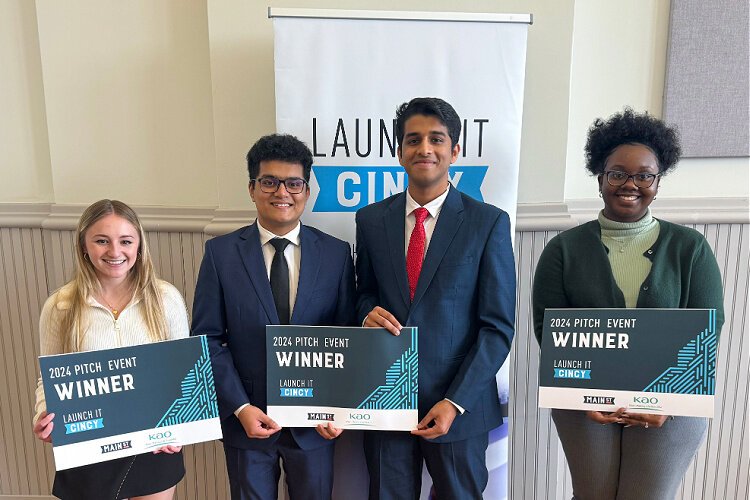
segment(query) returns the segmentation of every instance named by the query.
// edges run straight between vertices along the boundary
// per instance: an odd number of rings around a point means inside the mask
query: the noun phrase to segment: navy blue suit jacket
[[[207,335],[211,356],[224,441],[235,448],[262,449],[276,441],[278,433],[267,439],[249,439],[233,411],[248,402],[266,412],[266,383],[265,326],[279,322],[264,260],[257,223],[207,241],[196,287],[193,310],[192,335]],[[301,257],[298,288],[290,323],[301,325],[319,325],[348,326],[352,324],[354,307],[354,274],[350,248],[348,244],[314,228],[302,224],[300,232]],[[304,449],[311,449],[329,443],[313,429],[292,428],[292,433],[298,445]]]
[[[356,216],[357,232],[356,257],[358,322],[362,320],[373,307],[380,306],[392,313],[403,326],[417,326],[419,333],[419,413],[420,419],[438,402],[448,397],[467,411],[455,418],[449,433],[432,442],[450,442],[488,431],[502,423],[501,412],[495,375],[508,355],[514,333],[515,299],[515,270],[508,215],[496,207],[479,202],[451,187],[440,213],[424,261],[413,302],[410,302],[405,254],[405,192],[359,210]]]

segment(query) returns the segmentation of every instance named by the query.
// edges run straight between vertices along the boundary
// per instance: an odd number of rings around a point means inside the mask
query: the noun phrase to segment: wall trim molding
[[[213,236],[228,233],[252,222],[257,214],[254,208],[242,209],[232,209],[208,207],[170,207],[137,205],[133,208],[138,212],[146,231],[202,232]],[[658,199],[652,205],[652,215],[675,223],[694,224],[750,223],[750,200],[746,197],[730,198],[678,198]],[[563,203],[523,203],[517,205],[516,231],[565,230],[596,217],[603,204],[600,199],[570,200]],[[27,203],[0,203],[0,227],[42,228],[56,230],[74,230],[80,215],[87,205],[80,204]]]

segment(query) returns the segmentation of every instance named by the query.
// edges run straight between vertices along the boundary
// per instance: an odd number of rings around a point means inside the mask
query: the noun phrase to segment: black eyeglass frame
[[[632,178],[635,186],[641,188],[650,188],[654,183],[656,179],[660,177],[661,174],[641,173],[630,175],[625,172],[617,170],[611,170],[602,172],[605,177],[609,186],[618,187],[622,186],[628,182],[628,180]],[[626,176],[622,182],[618,184],[612,181],[610,174],[621,175]],[[638,179],[638,176],[646,177],[651,180],[647,184],[643,184],[643,182]]]
[[[305,179],[297,177],[292,177],[284,179],[279,179],[273,176],[265,176],[257,178],[250,179],[250,181],[258,184],[261,191],[265,193],[276,193],[282,184],[284,184],[285,188],[289,194],[299,194],[305,191],[309,184]],[[288,183],[291,181],[301,181],[303,184],[300,190],[290,190]],[[263,183],[264,180],[271,180],[275,181],[275,188],[271,190],[264,188]]]

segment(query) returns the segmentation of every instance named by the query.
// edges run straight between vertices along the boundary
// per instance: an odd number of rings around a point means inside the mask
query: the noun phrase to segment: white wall
[[[102,197],[116,197],[136,205],[250,209],[243,155],[257,138],[275,130],[272,21],[267,18],[267,6],[363,9],[373,8],[373,2],[362,0],[134,0],[127,2],[112,0],[4,0],[0,5],[0,62],[3,66],[0,121],[1,171],[0,202],[50,202],[58,204],[85,204]],[[533,13],[535,22],[529,29],[519,195],[520,205],[596,199],[596,185],[582,167],[586,130],[595,117],[605,117],[627,105],[660,116],[669,16],[668,1],[604,2],[593,0],[473,0],[457,4],[451,0],[382,0],[379,9]],[[687,159],[664,181],[659,197],[748,197],[749,160],[745,159]]]
[[[0,171],[2,178],[0,185],[0,201],[44,202],[52,200],[51,167],[47,131],[35,6],[33,2],[16,0],[0,2],[0,82]]]
[[[605,2],[594,0],[576,0],[575,11],[569,106],[568,135],[565,177],[565,199],[570,201],[597,197],[597,182],[585,171],[583,150],[588,128],[596,118],[608,116],[628,105],[637,111],[647,111],[656,116],[662,116],[662,105],[669,26],[669,1]],[[660,184],[659,199],[694,197],[748,197],[750,158],[694,159],[683,159],[674,171],[664,178]]]

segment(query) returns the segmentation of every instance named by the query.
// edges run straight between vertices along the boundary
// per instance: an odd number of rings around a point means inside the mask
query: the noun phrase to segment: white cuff
[[[239,413],[246,407],[251,405],[248,403],[246,403],[242,405],[234,411],[235,416],[239,417]]]
[[[444,400],[449,402],[455,407],[462,416],[465,413],[465,409],[453,401],[447,398],[444,398]]]

